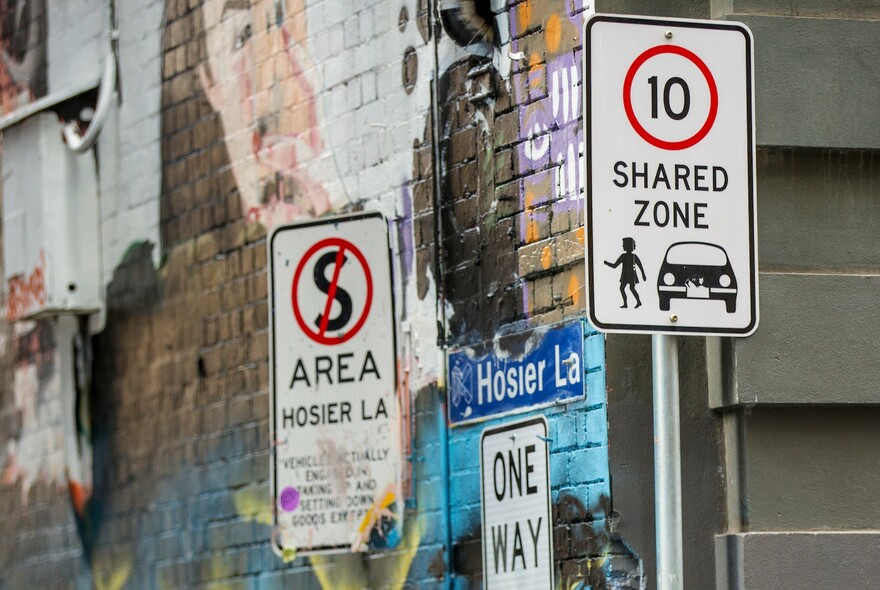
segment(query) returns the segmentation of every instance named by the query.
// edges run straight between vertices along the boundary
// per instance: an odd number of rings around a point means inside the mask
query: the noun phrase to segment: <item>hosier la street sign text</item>
[[[746,26],[730,22],[667,20],[599,15],[587,20],[584,31],[587,200],[587,239],[585,243],[588,268],[590,322],[602,331],[746,336],[754,331],[758,322],[755,203],[752,37]]]
[[[583,351],[584,333],[582,320],[564,324],[540,327],[524,333],[513,334],[452,351],[449,355],[449,420],[451,427],[497,416],[527,411],[554,404],[572,402],[585,396]]]
[[[397,546],[402,534],[403,501],[400,495],[402,456],[400,439],[390,261],[386,221],[380,214],[364,214],[332,218],[277,228],[270,238],[270,354],[273,457],[272,486],[274,501],[274,547],[279,552],[353,551]]]

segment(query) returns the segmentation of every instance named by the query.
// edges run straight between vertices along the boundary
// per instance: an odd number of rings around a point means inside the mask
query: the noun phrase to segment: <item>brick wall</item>
[[[495,340],[503,335],[581,317],[585,308],[583,245],[583,192],[580,167],[584,147],[580,117],[581,57],[577,44],[584,8],[572,2],[516,2],[496,14],[510,33],[495,40],[507,49],[491,63],[474,58],[459,59],[446,69],[440,83],[441,157],[444,165],[441,188],[443,287],[448,306],[448,344],[457,347]],[[549,418],[556,577],[560,587],[639,588],[643,583],[639,562],[612,533],[604,365],[604,337],[588,329],[584,344],[586,400],[540,411]],[[450,480],[450,518],[453,540],[453,573],[458,588],[482,586],[479,442],[483,429],[509,419],[503,418],[474,425],[454,427],[449,434]],[[421,146],[416,162],[427,158],[426,146]],[[495,344],[497,355],[512,354]],[[504,64],[506,57],[519,55],[511,64]],[[500,75],[509,66],[510,76]]]
[[[585,400],[540,411],[549,421],[550,468],[554,553],[557,566],[557,584],[564,589],[581,583],[592,588],[628,588],[628,586],[609,583],[613,570],[611,566],[617,548],[611,546],[608,518],[610,513],[610,483],[608,474],[604,366],[604,344],[602,336],[590,330],[584,340],[585,375],[587,394]],[[476,425],[455,428],[450,437],[450,465],[451,475],[450,518],[453,535],[454,574],[460,581],[459,587],[480,588],[482,581],[481,515],[479,458],[480,438],[483,429],[508,420],[503,418]]]
[[[57,478],[27,487],[5,459],[0,498],[4,530],[0,532],[0,587],[95,588],[329,588],[477,587],[481,586],[478,444],[483,425],[447,428],[442,351],[584,315],[582,208],[576,169],[581,132],[572,91],[580,61],[571,31],[578,29],[582,10],[570,1],[496,3],[505,51],[493,62],[471,57],[431,25],[428,1],[285,1],[299,72],[290,74],[276,52],[256,52],[272,22],[254,7],[248,31],[211,20],[216,1],[117,2],[121,98],[99,142],[106,299],[105,325],[92,339],[91,386],[86,393],[92,421],[93,484],[80,502],[67,491],[62,469]],[[279,558],[271,551],[270,463],[266,233],[275,225],[323,214],[378,209],[390,222],[405,455],[406,506],[402,542],[394,549],[364,554]],[[631,559],[611,535],[603,337],[589,330],[584,343],[586,400],[549,409],[555,552],[560,586],[639,587],[613,564]],[[291,131],[310,146],[290,169],[267,175],[251,149],[254,134],[281,123],[269,115],[242,120],[244,110],[276,99],[289,101],[308,123]],[[3,325],[0,408],[0,443],[20,440],[18,394],[13,326]],[[216,61],[226,43],[254,44],[252,103],[235,103],[233,70]],[[72,403],[75,393],[58,388],[57,403]],[[560,149],[541,156],[541,136]],[[45,435],[49,447],[62,444],[61,435]],[[432,100],[438,101],[439,120],[433,121]],[[511,62],[506,50],[526,56]]]

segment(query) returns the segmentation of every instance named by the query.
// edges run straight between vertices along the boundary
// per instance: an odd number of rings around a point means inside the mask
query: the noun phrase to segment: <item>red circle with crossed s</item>
[[[345,342],[354,336],[363,326],[368,316],[371,305],[373,292],[372,278],[369,267],[365,258],[358,248],[348,241],[341,238],[327,238],[316,243],[305,253],[297,267],[294,276],[291,289],[291,299],[292,307],[296,321],[305,334],[312,340],[320,344],[335,345]],[[334,300],[343,259],[346,251],[351,252],[362,267],[366,281],[366,294],[363,310],[351,329],[337,336],[330,336],[326,334],[331,306]],[[317,252],[327,248],[338,248],[336,263],[323,309],[322,318],[316,329],[304,319],[300,309],[300,303],[297,296],[299,283],[304,269]]]

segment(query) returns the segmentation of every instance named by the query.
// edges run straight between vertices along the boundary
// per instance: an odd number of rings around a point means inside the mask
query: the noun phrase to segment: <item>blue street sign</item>
[[[584,331],[582,321],[540,328],[453,351],[448,356],[449,421],[453,425],[482,420],[499,415],[521,412],[539,407],[583,398],[585,394],[583,350]]]

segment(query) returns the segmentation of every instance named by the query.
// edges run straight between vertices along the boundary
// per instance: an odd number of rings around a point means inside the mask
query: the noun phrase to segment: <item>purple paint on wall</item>
[[[520,109],[520,143],[518,147],[519,173],[526,176],[520,197],[522,208],[528,212],[522,218],[520,233],[524,242],[529,221],[545,221],[549,210],[533,211],[535,207],[550,203],[554,213],[579,209],[585,183],[581,171],[581,162],[584,156],[584,134],[580,122],[582,95],[582,74],[581,59],[576,51],[564,50],[556,55],[546,55],[547,96],[543,97],[532,96],[535,90],[529,80],[534,74],[513,79],[520,87],[514,88],[515,95],[529,103]],[[516,38],[517,17],[511,10],[510,24],[514,39],[512,51],[520,51],[520,40]],[[568,18],[579,30],[582,14],[567,14]],[[526,193],[533,197],[526,203]]]

